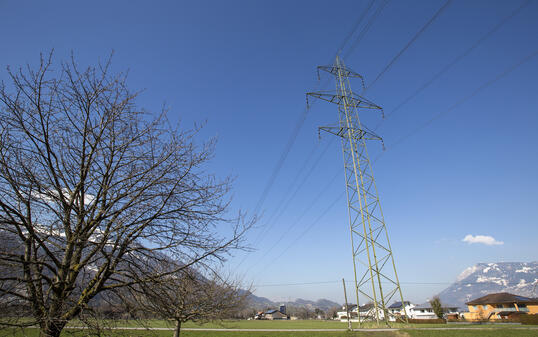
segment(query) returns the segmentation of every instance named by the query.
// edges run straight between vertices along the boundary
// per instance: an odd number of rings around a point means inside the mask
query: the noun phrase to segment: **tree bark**
[[[178,337],[180,336],[181,322],[180,320],[176,320],[176,325],[174,335],[174,337]]]
[[[42,337],[59,337],[66,323],[60,322],[49,321],[42,324],[40,328],[40,332],[39,336]]]

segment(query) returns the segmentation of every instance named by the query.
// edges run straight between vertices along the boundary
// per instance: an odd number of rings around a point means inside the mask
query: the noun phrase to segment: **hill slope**
[[[485,295],[489,293],[507,292],[528,297],[534,297],[538,296],[537,292],[538,276],[538,262],[510,262],[488,263],[479,263],[464,270],[453,284],[439,294],[440,299],[444,303],[458,306],[461,308],[466,308],[465,302]]]

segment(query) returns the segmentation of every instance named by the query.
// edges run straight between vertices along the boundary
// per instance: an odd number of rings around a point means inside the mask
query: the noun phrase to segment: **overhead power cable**
[[[426,23],[408,42],[391,60],[383,69],[364,91],[365,92],[371,88],[390,68],[396,61],[420,36],[439,16],[450,4],[452,0],[447,0],[440,8]]]
[[[264,254],[260,257],[259,261],[263,260],[288,234],[302,219],[312,208],[323,195],[325,195],[327,190],[333,185],[336,178],[340,176],[342,172],[337,172],[337,174],[333,176],[320,192],[314,198],[303,211],[296,219],[291,225],[287,226],[286,231],[282,233],[278,240],[275,242],[273,244],[269,249],[265,250]],[[299,239],[297,239],[293,242],[295,242]],[[304,234],[299,235],[303,236]]]
[[[310,225],[298,236],[283,250],[280,253],[280,254],[269,263],[264,266],[266,270],[274,263],[280,259],[291,247],[295,245],[295,243],[304,237],[322,218],[346,195],[342,192],[314,221],[310,223]]]
[[[515,16],[531,3],[531,0],[526,0],[515,10],[505,17],[490,30],[482,36],[467,49],[455,58],[416,90],[393,109],[385,115],[385,120],[414,98],[443,75],[451,68],[467,56],[475,49],[490,37]],[[381,121],[374,129],[374,131],[378,129],[384,121]]]
[[[265,201],[290,151],[294,144],[307,116],[308,108],[305,108],[301,114],[279,159],[273,170],[255,207],[255,214],[259,213],[262,208]],[[376,0],[372,0],[360,16],[351,30],[341,44],[336,53],[337,54],[343,50],[362,22],[364,18]],[[367,25],[368,29],[361,31],[359,42],[366,33],[373,22],[372,18]],[[374,15],[374,19],[382,9],[390,0],[385,0],[383,5],[378,9]],[[326,80],[321,87],[322,89],[329,83]],[[255,240],[257,245],[261,235],[259,235]],[[246,255],[239,264],[240,266],[246,258]],[[357,44],[358,40],[354,43]]]
[[[277,222],[282,215],[286,210],[305,183],[319,163],[326,152],[332,143],[333,142],[329,142],[325,148],[311,167],[307,174],[303,178],[300,183],[292,194],[289,198],[282,198],[283,208],[274,213],[270,220],[268,220],[267,225],[262,229],[255,241],[258,245],[261,242],[269,230],[274,227]],[[269,251],[275,246],[274,244],[273,246]],[[268,252],[266,250],[266,255]],[[289,232],[289,226],[288,229]]]
[[[286,190],[283,194],[287,196],[292,194],[299,182],[301,177],[307,169],[309,163],[316,153],[318,149],[318,142],[311,151],[294,177]],[[268,224],[272,223],[274,218],[278,215],[283,207],[285,207],[287,199],[285,198],[281,198],[279,203],[270,218],[266,219]],[[315,162],[314,165],[315,167]]]
[[[324,284],[336,284],[341,285],[343,280],[339,279],[340,280],[324,281],[298,282],[280,283],[256,284],[252,286],[256,288],[263,287],[289,286],[319,285]],[[408,281],[400,281],[401,284],[418,285],[450,285],[454,283],[449,281],[443,282],[430,282]],[[507,282],[505,286],[516,286],[520,283],[519,282]],[[477,284],[484,285],[486,282],[478,282],[465,282],[465,284],[469,284],[473,285]],[[353,284],[354,281],[349,280],[345,283]],[[535,282],[528,284],[531,285]]]
[[[267,185],[256,207],[256,214],[260,210],[276,178],[276,176],[280,170],[282,165],[297,136],[298,132],[292,134],[292,135],[279,162],[275,168]],[[371,17],[370,19],[360,32],[352,47],[348,51],[346,55],[349,55],[358,45],[387,4],[391,0],[384,0]],[[371,1],[365,10],[358,19],[356,23],[343,41],[336,53],[337,55],[343,50],[362,22],[373,5],[375,1]],[[273,225],[265,228],[260,232],[255,241],[255,245],[258,245],[261,240],[263,240],[263,234],[267,232]],[[296,129],[300,129],[306,118],[307,109],[306,108],[302,122],[298,123],[299,127],[296,126]],[[238,266],[240,266],[246,259],[247,255],[245,255]],[[324,81],[322,88],[324,88],[328,83],[328,81]]]
[[[375,2],[377,0],[371,0],[367,7],[362,13],[359,17],[352,29],[348,34],[338,49],[335,56],[340,54],[345,46],[358,28],[371,8]]]
[[[284,202],[284,206],[278,213],[274,219],[273,223],[274,222],[276,223],[279,219],[284,213],[290,205],[293,200],[294,200],[298,193],[303,187],[308,180],[308,179],[312,174],[321,161],[321,160],[327,152],[333,142],[333,138],[327,144],[323,150],[319,155],[313,165],[311,166],[306,175],[304,175],[300,182],[288,199],[283,198]]]
[[[396,141],[389,147],[387,147],[386,151],[377,156],[374,162],[378,160],[384,153],[391,149],[393,149],[418,132],[432,124],[434,121],[438,119],[445,114],[451,112],[459,106],[475,96],[480,92],[493,84],[499,80],[506,76],[519,67],[525,63],[529,61],[538,55],[538,49],[532,53],[526,56],[497,75],[493,78],[487,81],[481,85],[469,94],[463,97],[450,106],[449,108],[436,114],[428,120],[416,128],[411,132],[407,134],[400,138]]]
[[[361,31],[351,47],[347,52],[344,57],[344,59],[348,59],[347,58],[354,50],[359,44],[362,40],[372,25],[385,7],[390,1],[391,0],[384,0],[374,13],[370,18],[370,19]]]
[[[308,109],[305,108],[300,115],[285,146],[284,150],[276,164],[268,181],[257,204],[256,205],[254,213],[257,214],[261,209],[273,184],[285,161],[302,127],[307,116]]]

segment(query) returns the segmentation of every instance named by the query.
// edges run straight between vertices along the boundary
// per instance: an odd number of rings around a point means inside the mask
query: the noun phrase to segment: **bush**
[[[409,319],[408,321],[409,323],[418,324],[446,324],[446,321],[443,319],[436,318],[438,319]]]
[[[520,315],[517,320],[521,323],[525,325],[538,325],[538,314],[527,314],[525,315]]]

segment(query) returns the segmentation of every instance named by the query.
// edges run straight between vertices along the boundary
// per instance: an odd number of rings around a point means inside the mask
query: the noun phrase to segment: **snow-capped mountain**
[[[507,292],[528,297],[538,297],[538,262],[510,262],[488,263],[479,263],[466,269],[461,273],[453,284],[439,294],[441,301],[448,304],[455,305],[461,308],[466,308],[465,302],[485,295],[490,293]]]

